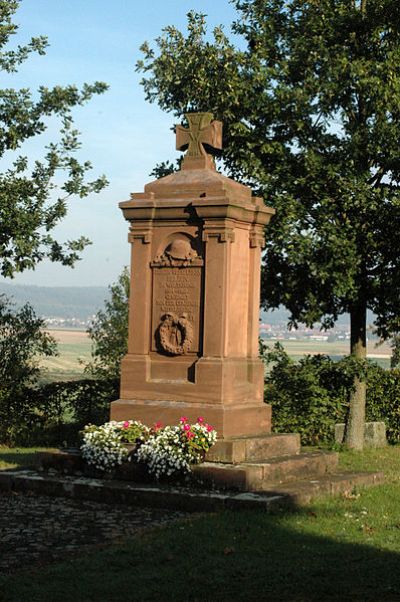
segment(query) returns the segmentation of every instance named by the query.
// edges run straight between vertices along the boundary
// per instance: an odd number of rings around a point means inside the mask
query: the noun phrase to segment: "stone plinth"
[[[120,203],[125,218],[130,222],[131,264],[131,286],[128,352],[122,362],[120,399],[111,404],[111,419],[139,419],[150,424],[160,419],[164,424],[176,423],[182,414],[194,421],[200,414],[217,429],[220,437],[268,434],[271,427],[271,409],[263,403],[264,367],[258,356],[258,336],[261,252],[264,228],[275,211],[264,205],[262,199],[252,197],[250,189],[216,172],[212,157],[206,154],[202,142],[218,146],[218,128],[214,127],[208,138],[205,134],[213,124],[208,115],[203,128],[200,120],[195,131],[197,147],[188,151],[182,170],[148,184],[142,193],[132,194],[130,200]],[[184,127],[178,131],[179,140],[185,144]]]
[[[387,445],[386,430],[386,426],[384,422],[378,422],[366,422],[364,428],[364,443],[365,447],[383,447]],[[345,423],[339,423],[335,425],[335,442],[340,444],[344,444],[345,430]]]

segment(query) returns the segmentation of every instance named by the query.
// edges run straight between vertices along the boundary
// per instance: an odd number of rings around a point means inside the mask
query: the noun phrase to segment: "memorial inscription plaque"
[[[201,294],[201,273],[202,269],[199,265],[191,267],[153,267],[153,305],[152,328],[153,336],[152,351],[160,351],[160,330],[164,323],[171,323],[171,331],[175,326],[176,332],[176,344],[178,348],[185,347],[175,355],[190,352],[199,353],[200,306]],[[189,348],[188,345],[189,339],[191,339]],[[174,336],[172,331],[170,338]]]

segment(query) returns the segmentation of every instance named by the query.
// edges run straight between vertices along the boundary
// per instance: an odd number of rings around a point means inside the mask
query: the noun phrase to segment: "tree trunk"
[[[367,2],[367,0],[361,0],[360,7],[361,12],[364,16],[366,14]]]
[[[345,437],[345,444],[352,449],[362,450],[364,442],[365,414],[366,396],[366,383],[355,377],[354,384],[354,390],[350,396],[350,405]],[[366,319],[367,309],[365,303],[360,303],[353,307],[350,314],[351,326],[351,354],[358,359],[366,359]]]

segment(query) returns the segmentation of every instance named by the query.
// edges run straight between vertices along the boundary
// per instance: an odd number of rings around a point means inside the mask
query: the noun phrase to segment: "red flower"
[[[207,424],[206,427],[208,432],[212,432],[214,429],[211,425]]]
[[[183,429],[186,431],[190,431],[191,427],[190,425],[186,423],[185,425],[184,423]]]
[[[184,416],[183,415],[180,419],[180,421],[183,425],[184,424],[188,422],[188,418]]]
[[[126,429],[130,427],[130,423],[129,421],[125,421],[122,426],[123,426],[124,429]]]
[[[192,439],[195,435],[192,431],[186,431],[186,436],[188,439]]]
[[[162,427],[162,423],[159,421],[157,421],[154,425],[154,430],[157,431],[161,429]]]
[[[198,417],[197,419],[197,423],[200,424],[202,424],[204,422],[204,418],[202,417]]]

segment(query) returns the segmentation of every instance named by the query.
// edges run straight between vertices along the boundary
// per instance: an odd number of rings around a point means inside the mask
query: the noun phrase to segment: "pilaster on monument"
[[[187,149],[181,170],[147,184],[143,193],[136,193],[120,204],[124,217],[130,224],[129,241],[131,245],[131,286],[128,352],[122,362],[120,399],[111,404],[111,419],[138,419],[150,424],[160,420],[165,424],[176,423],[182,414],[195,421],[200,414],[217,429],[220,438],[270,433],[271,408],[263,402],[264,368],[258,356],[258,321],[260,290],[260,268],[264,229],[274,212],[262,200],[253,196],[249,188],[217,172],[210,150],[222,148],[222,124],[213,120],[211,113],[187,114],[189,127],[177,126],[177,149]]]

